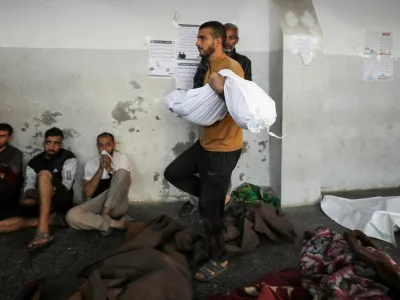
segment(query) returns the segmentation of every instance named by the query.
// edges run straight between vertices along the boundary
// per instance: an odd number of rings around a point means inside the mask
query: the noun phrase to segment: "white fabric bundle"
[[[228,111],[234,120],[241,128],[249,130],[254,133],[259,133],[261,129],[266,128],[270,135],[277,137],[275,134],[269,132],[269,128],[275,122],[277,117],[275,103],[256,83],[249,81],[243,79],[230,70],[225,69],[218,72],[220,75],[227,77],[225,81],[224,88],[225,102],[220,98],[208,84],[202,88],[190,90],[186,92],[182,91],[174,91],[165,97],[165,103],[168,108],[186,120],[190,122],[204,126],[209,126],[224,118]]]
[[[167,108],[188,121],[203,126],[209,126],[223,119],[228,112],[227,108],[224,102],[207,83],[204,87],[187,91],[175,90],[167,95],[164,100]]]
[[[219,75],[227,77],[224,87],[224,92],[226,104],[231,115],[234,120],[241,128],[249,130],[254,133],[259,133],[261,129],[265,128],[269,131],[269,127],[273,125],[277,117],[275,103],[256,83],[243,79],[231,71],[226,69],[219,71]],[[270,133],[272,135],[276,137],[274,134]]]

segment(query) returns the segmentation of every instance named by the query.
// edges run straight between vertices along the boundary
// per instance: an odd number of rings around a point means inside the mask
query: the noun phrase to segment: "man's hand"
[[[111,158],[109,156],[105,155],[101,155],[101,164],[100,164],[102,169],[106,169],[108,172],[112,172],[113,169],[111,165]]]
[[[6,179],[6,174],[4,173],[0,173],[0,179]]]
[[[208,83],[210,86],[215,92],[218,95],[223,99],[224,99],[224,84],[226,79],[227,78],[220,75],[216,72],[212,72],[210,75],[208,82]]]

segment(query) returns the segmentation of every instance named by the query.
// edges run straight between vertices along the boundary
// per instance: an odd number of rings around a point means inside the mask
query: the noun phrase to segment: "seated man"
[[[105,235],[109,233],[112,229],[125,229],[125,224],[126,220],[124,216],[128,208],[128,194],[131,181],[131,163],[126,155],[115,150],[116,143],[113,135],[109,133],[102,133],[97,138],[97,147],[100,155],[87,161],[84,167],[84,192],[86,196],[93,199],[71,209],[66,216],[67,223],[73,228],[87,230],[99,230]]]
[[[13,129],[9,124],[1,123],[0,126],[0,221],[13,215],[18,206],[23,179],[22,174],[22,152],[9,144],[11,137],[12,139]]]
[[[38,227],[36,235],[29,245],[30,248],[43,246],[51,242],[54,237],[50,235],[49,228],[51,224],[50,212],[65,214],[73,206],[73,191],[72,187],[75,177],[77,165],[77,160],[75,156],[72,152],[62,148],[64,136],[63,132],[57,128],[52,128],[45,132],[44,151],[33,158],[29,162],[26,171],[26,180],[23,198],[21,202],[20,216],[8,219],[0,222],[0,232],[9,232],[30,227]]]

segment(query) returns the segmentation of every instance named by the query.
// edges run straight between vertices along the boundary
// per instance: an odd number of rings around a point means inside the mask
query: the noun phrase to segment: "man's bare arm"
[[[224,90],[224,85],[226,78],[227,77],[224,77],[215,72],[212,72],[210,75],[208,83],[210,86],[221,99],[225,101]]]
[[[99,168],[91,180],[87,181],[85,179],[84,184],[84,192],[87,197],[91,197],[96,190],[98,186],[102,176],[104,168],[101,162]]]

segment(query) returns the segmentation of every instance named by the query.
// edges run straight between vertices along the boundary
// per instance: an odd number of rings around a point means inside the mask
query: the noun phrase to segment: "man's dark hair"
[[[226,39],[226,31],[225,26],[221,23],[217,21],[208,21],[210,22],[203,23],[200,27],[199,29],[210,28],[212,29],[212,33],[210,34],[214,37],[212,38],[220,38],[222,39],[223,47]]]
[[[104,133],[99,134],[97,138],[97,142],[99,139],[99,138],[104,137],[110,137],[114,142],[115,140],[114,136],[110,133],[106,132],[102,132]]]
[[[52,128],[51,128],[45,132],[45,139],[49,137],[60,136],[62,139],[63,141],[64,137],[63,131],[58,128],[54,127]]]
[[[13,134],[13,130],[12,126],[6,123],[0,123],[0,131],[7,131],[9,136],[11,136]]]

